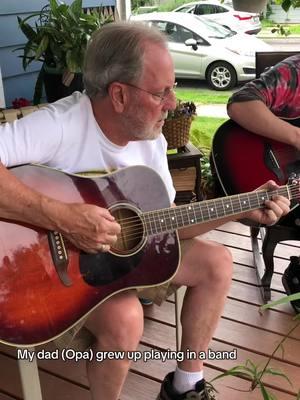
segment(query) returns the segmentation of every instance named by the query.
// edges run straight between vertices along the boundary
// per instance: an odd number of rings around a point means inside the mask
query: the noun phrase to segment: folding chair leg
[[[29,360],[23,360],[19,359],[18,364],[21,380],[23,395],[25,400],[42,400],[42,396],[39,377],[38,369],[36,359],[35,357],[31,363]],[[32,351],[32,347],[30,350]]]
[[[176,332],[176,350],[178,351],[180,350],[182,334],[182,328],[180,320],[181,311],[183,302],[184,294],[185,296],[186,287],[180,287],[175,293],[175,312]]]

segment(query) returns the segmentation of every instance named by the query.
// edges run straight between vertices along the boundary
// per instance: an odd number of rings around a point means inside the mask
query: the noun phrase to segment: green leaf
[[[252,380],[253,379],[253,375],[251,371],[243,365],[238,365],[213,378],[211,381],[212,382],[215,380],[220,379],[226,376],[234,376],[243,378]]]
[[[259,386],[264,400],[271,400],[271,397],[270,399],[269,394],[264,385],[261,381],[259,384]]]
[[[48,36],[43,36],[39,46],[38,47],[36,51],[35,59],[38,60],[43,54],[46,50],[48,46],[49,42],[49,40]]]
[[[292,5],[291,0],[283,0],[281,5],[284,11],[287,12],[288,12],[291,6]]]
[[[290,385],[292,386],[292,383],[288,377],[283,373],[279,371],[272,368],[269,368],[265,370],[265,373],[271,375],[275,376],[279,376],[287,380]]]
[[[70,10],[77,18],[83,13],[82,8],[82,0],[75,0],[70,6]]]
[[[18,20],[19,26],[21,30],[28,40],[33,41],[35,41],[37,37],[37,34],[34,30],[29,24],[22,21],[20,17],[18,17]]]
[[[35,53],[29,41],[24,47],[23,55],[23,59],[22,63],[24,71],[26,70],[28,65],[33,61],[35,60]]]
[[[51,12],[52,13],[55,15],[57,15],[58,14],[58,10],[59,6],[56,0],[49,0],[49,1]]]
[[[41,100],[43,87],[44,79],[44,70],[45,69],[41,68],[40,72],[39,72],[35,86],[34,93],[33,103],[34,105],[39,104]]]
[[[278,300],[271,302],[267,304],[262,305],[260,308],[261,310],[265,310],[272,307],[277,305],[289,303],[290,301],[299,300],[300,298],[300,291],[299,293],[291,294],[293,295],[286,296]]]

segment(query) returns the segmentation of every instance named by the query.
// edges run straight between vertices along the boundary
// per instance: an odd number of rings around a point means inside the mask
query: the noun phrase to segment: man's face
[[[145,140],[157,138],[161,132],[164,121],[167,116],[168,110],[174,109],[176,105],[176,100],[174,92],[172,91],[174,84],[174,69],[172,60],[168,51],[162,47],[154,44],[149,44],[144,56],[144,66],[141,79],[133,86],[127,85],[127,89],[129,93],[129,99],[128,106],[123,116],[126,121],[127,128],[130,129],[131,140]]]

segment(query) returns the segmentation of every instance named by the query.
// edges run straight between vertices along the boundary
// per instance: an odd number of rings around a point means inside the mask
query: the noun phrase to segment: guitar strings
[[[169,229],[164,228],[162,232],[158,228],[158,232],[147,232],[150,230],[146,228],[145,230],[140,217],[132,217],[122,220],[125,221],[129,219],[137,221],[138,219],[139,223],[138,224],[132,223],[133,221],[125,227],[121,224],[122,228],[121,237],[123,237],[130,240],[134,240],[141,237],[146,231],[147,235],[152,235],[165,232],[173,231],[180,227],[184,227],[186,225],[191,225],[198,222],[191,222],[191,217],[182,214],[182,209],[186,210],[186,205],[179,207],[170,209],[175,212],[176,215],[180,213],[176,211],[181,211],[181,215],[177,215],[181,220],[177,227],[172,225]],[[214,207],[215,213],[215,217],[211,217],[209,210],[207,210],[208,214],[207,213],[208,220],[218,219],[224,216],[229,215],[233,215],[237,212],[230,213],[228,214],[224,213],[224,208],[222,205],[219,207]],[[157,231],[157,223],[155,220],[151,221],[149,214],[155,215],[158,211],[156,210],[147,213],[149,217],[149,221],[144,221],[146,224],[150,222],[150,229],[152,230],[151,222],[154,224]],[[292,186],[290,192],[293,196],[296,193],[300,191]],[[232,206],[232,210],[238,203],[239,199],[235,198]],[[196,203],[192,206],[198,206],[202,214],[201,207],[204,203]],[[164,220],[168,223],[172,223],[171,222],[170,216]],[[260,208],[265,208],[262,204],[260,207],[252,208],[248,211]],[[202,218],[199,222],[200,223],[205,221],[202,215]],[[277,193],[280,191],[274,191],[270,193]],[[169,209],[162,209],[165,211],[169,210]],[[197,221],[197,217],[195,215],[195,220]],[[158,222],[158,225],[161,225],[161,222]],[[223,215],[219,215],[221,211]],[[210,205],[206,204],[207,208]]]
[[[161,234],[161,235],[166,234],[166,233],[175,231],[178,229],[182,228],[187,225],[189,225],[190,220],[187,219],[182,222],[186,223],[177,227],[176,226],[170,227],[168,230],[167,228],[163,229],[163,231],[154,232],[150,232],[142,228],[137,230],[133,232],[127,233],[123,231],[121,232],[120,237],[125,239],[128,241],[132,241],[137,239],[141,239],[145,233],[146,236],[155,236]],[[210,221],[212,221],[220,218],[218,217],[214,217],[216,218],[210,218]],[[260,209],[265,208],[262,206],[255,209]],[[228,216],[237,214],[235,213],[231,214],[228,214]],[[197,223],[206,222],[204,221],[200,221]]]
[[[186,204],[181,206],[173,207],[157,210],[153,210],[147,211],[137,216],[120,219],[117,221],[125,227],[127,225],[123,222],[125,221],[129,224],[134,221],[140,221],[142,216],[147,216],[151,214],[157,214],[161,212],[165,213],[166,212],[179,212],[186,209],[189,206],[193,208],[197,205],[202,205],[203,207],[207,206],[207,207],[215,202],[219,202],[227,200],[231,203],[234,201],[240,201],[241,195],[248,195],[251,197],[257,197],[257,194],[262,193],[262,191],[255,191],[257,192],[252,192],[230,196],[231,197],[226,197],[213,199],[206,201],[194,203]],[[291,194],[291,197],[294,198],[294,196],[297,192],[300,194],[297,188],[293,184],[289,187],[287,186],[289,190],[289,194]],[[280,194],[282,188],[271,192],[265,192],[272,195],[276,194]],[[285,192],[286,191],[286,187],[283,187]],[[224,207],[221,203],[220,208]],[[216,204],[215,207],[216,209]]]
[[[159,230],[154,232],[150,232],[149,230],[145,229],[139,225],[139,228],[135,230],[129,230],[129,234],[123,230],[121,232],[120,236],[128,241],[132,240],[132,241],[140,238],[145,234],[147,235],[145,236],[150,236],[172,232],[176,230],[184,227],[188,225],[191,225],[204,222],[207,222],[222,218],[223,217],[218,217],[216,212],[216,216],[214,217],[209,218],[207,221],[203,220],[194,223],[190,223],[190,218],[180,217],[181,219],[182,225],[180,222],[179,226],[173,226],[168,229],[166,228],[162,229],[162,231]],[[234,215],[236,215],[235,211],[234,213],[227,214],[227,216]],[[265,207],[263,206],[261,206],[256,208],[254,209],[261,209]]]
[[[186,209],[188,205],[185,205],[176,207],[157,210],[148,211],[140,215],[132,217],[123,218],[118,221],[122,226],[124,228],[132,227],[136,221],[141,221],[144,217],[144,219],[149,218],[152,216],[158,215],[160,213],[167,213],[165,212],[176,214],[182,213],[182,211],[187,212]],[[190,206],[193,210],[196,206],[201,205],[202,208],[209,207],[211,204],[216,210],[224,208],[223,204],[216,205],[214,201],[218,201],[222,200],[217,198],[207,202],[191,203]],[[240,194],[235,196],[231,196],[230,203],[232,206],[236,206],[236,202],[240,202]],[[293,195],[298,191],[292,188],[289,193]],[[221,199],[223,200],[230,199],[225,197]],[[273,194],[278,192],[272,192]],[[240,207],[243,212],[243,208]],[[148,222],[145,219],[144,222]],[[192,209],[188,211],[193,211]],[[170,218],[170,215],[167,217]],[[260,192],[256,192],[255,194]],[[173,215],[175,217],[177,216]]]

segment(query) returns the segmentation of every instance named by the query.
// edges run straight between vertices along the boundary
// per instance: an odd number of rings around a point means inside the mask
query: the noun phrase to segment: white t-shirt
[[[166,154],[167,144],[163,134],[154,140],[134,141],[130,142],[125,146],[118,146],[109,141],[100,128],[95,119],[92,110],[90,100],[86,95],[76,91],[70,96],[51,104],[46,107],[12,123],[8,123],[0,125],[0,160],[7,167],[30,163],[42,164],[71,173],[94,171],[111,172],[118,169],[134,165],[146,165],[159,173],[167,188],[171,203],[175,197],[175,192],[168,166]]]

